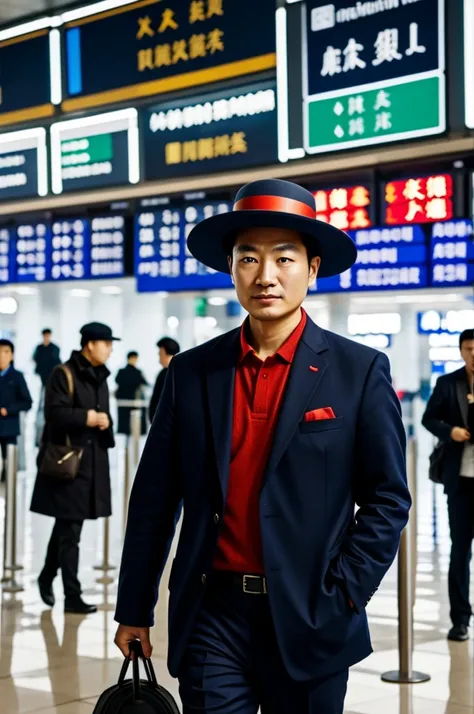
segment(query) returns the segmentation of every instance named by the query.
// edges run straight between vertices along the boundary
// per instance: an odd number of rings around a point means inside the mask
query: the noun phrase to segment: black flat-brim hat
[[[80,331],[81,336],[91,342],[98,341],[121,341],[121,338],[113,336],[111,328],[103,323],[93,322],[83,326]]]
[[[234,202],[233,211],[213,216],[197,224],[192,230],[188,238],[188,247],[192,255],[203,264],[221,273],[229,273],[228,257],[229,253],[229,239],[238,231],[258,227],[281,228],[297,231],[309,242],[314,242],[315,253],[321,257],[321,265],[317,277],[328,277],[342,273],[354,265],[357,255],[357,250],[353,241],[346,233],[327,223],[317,220],[315,200],[311,192],[294,183],[276,179],[254,181],[239,189]]]

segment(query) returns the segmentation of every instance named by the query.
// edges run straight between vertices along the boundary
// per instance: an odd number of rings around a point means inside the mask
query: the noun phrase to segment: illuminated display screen
[[[427,223],[447,220],[453,217],[453,180],[450,174],[438,174],[424,177],[411,177],[401,180],[391,181],[385,184],[384,198],[385,202],[384,215],[384,223],[397,225],[415,223]]]
[[[61,122],[51,125],[51,142],[52,188],[54,193],[58,194],[68,191],[82,190],[138,182],[139,174],[138,121],[136,109],[126,109],[106,114]]]
[[[14,281],[15,261],[14,240],[12,238],[12,231],[6,227],[0,227],[0,284],[5,284]]]
[[[161,291],[181,291],[232,287],[230,276],[213,271],[200,263],[189,253],[186,243],[187,237],[195,224],[213,215],[231,210],[233,203],[226,201],[188,202],[183,206],[175,207],[171,206],[158,210],[144,211],[136,216],[135,233],[135,272],[137,280],[138,292]]]
[[[33,197],[46,195],[48,191],[46,133],[45,128],[34,128],[0,135],[0,200]]]
[[[319,279],[315,290],[319,292],[345,292],[402,289],[413,289],[427,287],[428,281],[427,253],[425,237],[421,226],[403,226],[397,227],[378,228],[349,232],[358,249],[357,263],[349,270],[337,276]]]
[[[471,220],[460,219],[446,222],[434,224],[431,228],[430,245],[431,271],[431,283],[433,287],[440,287],[459,286],[472,284],[474,280],[474,258],[473,225]]]
[[[48,279],[51,272],[52,245],[51,236],[51,226],[49,222],[40,222],[36,223],[25,223],[21,224],[16,227],[16,282],[43,282]]]
[[[372,206],[371,193],[369,187],[364,185],[358,185],[350,187],[335,187],[328,189],[320,188],[312,190],[316,204],[317,219],[325,222],[346,231],[366,228],[373,225],[372,216]]]

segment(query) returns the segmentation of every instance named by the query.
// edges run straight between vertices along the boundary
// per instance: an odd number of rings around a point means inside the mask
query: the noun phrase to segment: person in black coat
[[[168,337],[164,337],[158,341],[157,346],[159,349],[159,361],[162,368],[157,377],[149,406],[149,416],[150,422],[152,422],[164,387],[167,371],[173,357],[180,352],[180,347],[177,341]]]
[[[0,444],[2,459],[2,467],[1,480],[4,481],[6,476],[6,457],[8,444],[16,444],[17,438],[20,434],[20,412],[29,410],[32,405],[32,399],[22,373],[14,368],[13,364],[14,354],[14,346],[12,342],[1,338],[0,343]]]
[[[460,348],[465,367],[452,373],[440,377],[430,398],[422,420],[423,426],[443,443],[442,471],[444,488],[447,498],[451,540],[452,544],[448,579],[450,603],[450,614],[453,625],[448,634],[448,639],[455,641],[465,641],[469,638],[468,628],[472,613],[469,596],[469,571],[472,543],[474,535],[474,413],[473,385],[474,377],[474,329],[464,330],[460,337]]]
[[[119,371],[116,377],[116,382],[118,386],[116,393],[117,400],[143,400],[142,388],[148,384],[142,372],[136,366],[139,356],[136,351],[132,351],[127,354],[128,365]],[[132,409],[128,407],[118,407],[118,425],[117,432],[121,434],[130,435],[130,416]],[[146,414],[145,409],[142,409],[141,430],[142,435],[146,433]]]
[[[81,597],[81,587],[78,578],[79,544],[84,520],[111,516],[111,497],[108,450],[114,446],[113,428],[109,410],[109,393],[107,383],[109,372],[105,365],[112,351],[112,343],[115,339],[109,327],[100,323],[90,323],[81,329],[81,351],[74,352],[66,365],[73,377],[74,393],[71,399],[68,377],[62,367],[58,367],[51,376],[46,389],[45,402],[45,432],[43,443],[65,444],[68,436],[72,445],[84,448],[79,471],[74,481],[58,482],[43,474],[38,474],[32,498],[31,511],[56,518],[47,553],[45,564],[38,580],[42,600],[49,606],[54,606],[53,581],[60,567],[62,574],[65,597],[65,611],[86,614],[97,611],[95,607],[84,603]],[[38,458],[39,464],[42,456],[41,449]]]
[[[34,353],[33,358],[36,365],[36,372],[40,377],[43,387],[45,387],[49,377],[55,367],[61,363],[59,347],[51,341],[52,333],[51,329],[47,328],[42,331],[43,339],[43,343],[37,346]]]

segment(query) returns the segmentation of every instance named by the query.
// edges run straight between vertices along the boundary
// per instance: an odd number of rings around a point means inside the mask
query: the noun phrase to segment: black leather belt
[[[243,574],[226,571],[214,571],[213,573],[212,580],[217,584],[230,586],[234,589],[236,589],[245,594],[254,595],[267,595],[267,581],[264,576],[247,574]]]

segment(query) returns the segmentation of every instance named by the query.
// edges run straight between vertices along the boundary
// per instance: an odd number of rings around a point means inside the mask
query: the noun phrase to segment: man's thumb
[[[152,654],[153,648],[150,641],[149,634],[147,633],[141,637],[141,643],[143,654],[145,658],[150,658]]]

